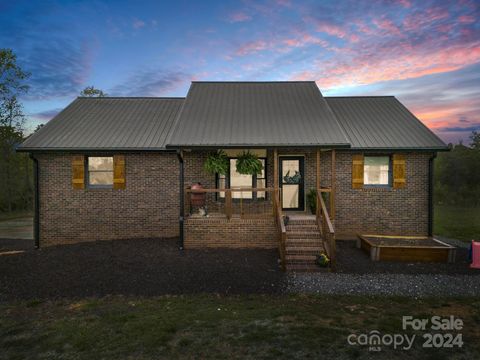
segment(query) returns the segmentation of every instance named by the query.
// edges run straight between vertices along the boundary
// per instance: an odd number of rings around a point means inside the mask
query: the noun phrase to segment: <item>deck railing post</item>
[[[232,196],[231,189],[226,189],[225,192],[225,210],[227,219],[229,219],[230,220],[232,216]]]

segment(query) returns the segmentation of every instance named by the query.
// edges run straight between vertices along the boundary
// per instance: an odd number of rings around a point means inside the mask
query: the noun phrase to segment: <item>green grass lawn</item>
[[[35,358],[90,359],[211,358],[226,359],[333,358],[380,358],[401,359],[408,355],[410,359],[437,359],[480,358],[480,299],[422,299],[334,296],[251,296],[227,297],[199,295],[193,296],[171,296],[145,299],[141,298],[109,297],[90,300],[17,303],[0,305],[0,359],[31,359]],[[347,338],[350,333],[359,334],[377,330],[384,334],[404,333],[401,323],[403,314],[426,319],[435,315],[446,317],[452,315],[464,320],[463,336],[464,346],[459,349],[422,349],[422,333],[418,333],[413,347],[409,352],[383,347],[380,354],[369,352],[367,348],[348,345]],[[415,334],[409,329],[408,334]]]
[[[457,207],[442,205],[436,205],[434,211],[434,234],[451,238],[453,238],[465,241],[470,241],[473,239],[480,240],[480,208],[475,208]]]

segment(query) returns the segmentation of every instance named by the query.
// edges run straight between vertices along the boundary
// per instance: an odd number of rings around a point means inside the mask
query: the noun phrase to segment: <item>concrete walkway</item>
[[[4,220],[0,220],[0,238],[7,239],[33,239],[33,217],[23,217],[19,218]]]

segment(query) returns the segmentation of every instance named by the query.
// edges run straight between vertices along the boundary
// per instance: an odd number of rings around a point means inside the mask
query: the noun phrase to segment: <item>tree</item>
[[[471,143],[471,147],[476,150],[480,150],[480,133],[476,131],[472,131],[472,134],[470,135]]]
[[[108,95],[102,91],[103,90],[97,89],[92,85],[87,87],[80,92],[80,96],[85,97],[104,97]]]
[[[0,160],[0,187],[2,190],[0,193],[0,211],[11,211],[22,208],[23,209],[28,208],[31,203],[31,198],[32,188],[30,180],[32,176],[24,176],[31,170],[30,161],[26,154],[17,154],[15,151],[16,146],[21,143],[24,137],[24,123],[25,117],[19,97],[27,92],[29,87],[26,81],[31,74],[23,71],[17,63],[17,58],[11,49],[0,49],[0,149],[1,153]]]
[[[470,138],[472,140],[471,147],[464,146],[460,143],[451,147],[449,152],[440,152],[435,162],[435,198],[437,202],[451,205],[472,206],[480,206],[480,165],[480,150],[480,136],[477,132],[473,131]]]
[[[22,95],[28,91],[29,87],[25,82],[31,74],[23,71],[17,63],[17,59],[16,56],[11,49],[0,49],[0,126],[12,126],[18,128],[19,130],[23,130],[23,126],[24,116],[22,106],[18,99]]]

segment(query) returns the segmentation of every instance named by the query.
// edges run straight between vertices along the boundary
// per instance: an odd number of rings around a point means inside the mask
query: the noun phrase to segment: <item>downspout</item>
[[[39,210],[39,169],[38,160],[30,153],[30,157],[33,161],[34,169],[33,173],[34,187],[34,239],[35,247],[37,250],[40,246],[40,233]]]
[[[434,207],[433,197],[434,181],[434,161],[437,155],[435,152],[429,159],[429,169],[428,192],[428,236],[433,236],[433,227]]]
[[[179,194],[179,200],[180,204],[179,209],[180,213],[179,214],[179,249],[183,251],[184,245],[184,164],[183,153],[181,150],[177,150],[177,155],[179,162],[180,166],[179,173],[179,187],[180,185]]]

